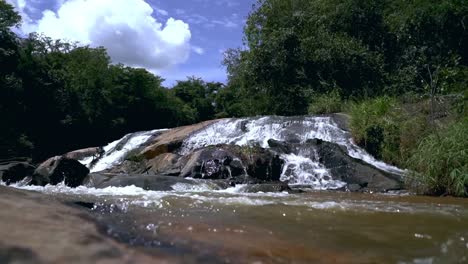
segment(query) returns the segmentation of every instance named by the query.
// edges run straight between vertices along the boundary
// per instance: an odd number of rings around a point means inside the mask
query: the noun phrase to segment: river
[[[224,190],[214,190],[206,183],[187,186],[181,185],[174,186],[175,191],[166,192],[148,191],[132,186],[120,188],[112,187],[101,189],[81,187],[72,189],[63,185],[42,187],[34,186],[15,187],[42,192],[68,200],[79,201],[92,208],[91,212],[101,224],[104,231],[118,240],[132,245],[148,253],[183,263],[419,263],[468,263],[468,200],[464,199],[415,196],[404,194],[368,194],[322,191],[314,191],[296,194],[280,193],[243,193],[241,186]]]

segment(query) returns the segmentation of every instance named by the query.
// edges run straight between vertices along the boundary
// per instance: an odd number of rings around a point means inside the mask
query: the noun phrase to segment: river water
[[[171,192],[148,191],[132,186],[117,188],[96,189],[81,187],[73,189],[61,185],[44,187],[30,186],[19,188],[37,191],[69,200],[93,203],[92,212],[102,225],[104,231],[122,242],[129,243],[149,253],[182,263],[468,263],[468,199],[422,197],[403,194],[365,194],[319,191],[295,194],[279,193],[242,193],[242,185],[226,190],[214,190],[204,182],[194,186],[175,185]]]

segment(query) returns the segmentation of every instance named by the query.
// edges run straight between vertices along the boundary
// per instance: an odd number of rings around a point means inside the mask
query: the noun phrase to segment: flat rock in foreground
[[[101,234],[96,224],[86,211],[66,205],[51,197],[38,193],[18,190],[0,186],[0,263],[174,263],[174,260],[163,260],[159,257],[154,255],[147,255],[140,251],[125,246]]]

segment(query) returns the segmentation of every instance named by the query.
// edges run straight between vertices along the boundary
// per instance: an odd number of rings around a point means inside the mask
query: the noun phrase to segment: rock
[[[266,193],[271,192],[276,192],[291,191],[291,190],[287,184],[282,182],[279,182],[275,183],[271,183],[255,184],[247,185],[241,190],[248,193],[255,193],[262,192]]]
[[[150,160],[146,161],[144,173],[149,174],[153,174],[155,175],[163,173],[169,176],[177,176],[181,174],[181,169],[174,165],[177,161],[179,157],[177,154],[169,153],[164,153]]]
[[[146,190],[161,191],[169,191],[173,190],[172,186],[177,183],[191,184],[191,181],[181,178],[177,177],[157,176],[144,175],[115,174],[111,174],[91,173],[85,183],[87,186],[97,188],[118,187],[135,186]]]
[[[24,180],[27,176],[32,176],[35,169],[35,167],[28,162],[22,161],[11,161],[4,163],[0,164],[0,179],[8,185],[12,183],[15,183]]]
[[[140,174],[145,172],[146,166],[144,161],[137,161],[125,160],[120,164],[113,167],[100,172],[104,173],[108,173],[119,174],[119,173],[124,174]]]
[[[135,186],[145,190],[160,191],[170,191],[177,190],[173,185],[180,184],[185,187],[190,188],[191,185],[195,187],[203,183],[211,184],[212,189],[225,189],[229,187],[229,183],[226,181],[217,180],[209,181],[197,181],[186,179],[179,177],[143,175],[114,174],[92,173],[86,179],[84,183],[87,187],[99,188]]]
[[[340,129],[347,131],[349,131],[349,127],[351,117],[348,114],[344,113],[333,113],[335,114],[330,114],[330,116]]]
[[[211,146],[200,149],[180,159],[177,164],[182,167],[181,176],[186,177],[209,179],[230,179],[236,183],[242,183],[246,179],[245,175],[250,175],[249,182],[261,182],[278,181],[280,177],[283,168],[284,162],[281,158],[272,151],[268,149],[264,149],[258,146],[252,147],[243,147],[232,145],[219,145],[217,146]]]
[[[92,157],[98,158],[104,154],[104,149],[101,147],[91,147],[93,148],[89,148],[77,150],[70,152],[67,153],[63,155],[66,158],[70,159],[81,160],[85,158]]]
[[[244,174],[244,167],[241,160],[239,158],[239,154],[233,151],[236,147],[227,145],[223,145],[219,146],[212,146],[196,151],[180,161],[182,167],[181,176],[186,177],[209,179],[225,179],[239,176]]]
[[[220,120],[211,120],[200,123],[188,126],[181,127],[170,130],[162,134],[156,138],[154,143],[144,149],[141,153],[146,159],[150,160],[160,155],[165,153],[172,152],[177,149],[182,145],[183,140],[187,138],[190,135]]]
[[[106,236],[106,229],[97,225],[93,217],[87,210],[76,207],[68,206],[54,197],[35,192],[24,191],[0,186],[0,218],[2,222],[0,226],[0,263],[84,263],[115,263],[119,264],[142,263],[168,263],[170,259],[163,259],[157,255],[148,255],[142,251],[132,249],[126,245],[122,244],[111,238]]]
[[[71,187],[75,187],[80,186],[85,178],[89,173],[89,169],[76,160],[67,158],[62,156],[58,156],[51,158],[41,164],[34,172],[32,179],[32,184],[45,186],[43,185],[50,184],[55,185],[63,181],[64,181],[67,186]]]
[[[269,147],[277,152],[281,153],[288,154],[292,153],[291,144],[285,143],[287,142],[278,141],[273,139],[269,139],[268,142]]]
[[[343,181],[347,183],[351,186],[350,190],[354,189],[358,189],[356,185],[358,185],[362,188],[366,188],[372,191],[379,191],[398,190],[403,188],[403,184],[401,176],[382,171],[366,163],[361,160],[350,157],[344,147],[329,142],[319,141],[319,143],[316,147],[319,158],[326,168],[328,168],[334,179]]]
[[[347,186],[347,190],[349,190],[351,192],[357,192],[361,190],[362,188],[363,187],[358,184],[348,184]]]

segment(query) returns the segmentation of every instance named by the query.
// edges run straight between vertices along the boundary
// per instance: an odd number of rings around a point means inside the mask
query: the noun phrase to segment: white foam
[[[168,129],[159,129],[145,132],[141,132],[130,134],[128,134],[124,137],[111,143],[104,147],[104,155],[96,162],[92,165],[93,157],[89,157],[79,161],[85,165],[89,168],[91,172],[97,172],[105,170],[110,168],[122,162],[126,154],[135,149],[139,147],[143,144],[147,142],[152,136],[163,131],[165,131]],[[121,142],[126,142],[121,148],[117,148]]]
[[[328,170],[321,164],[306,157],[293,154],[284,154],[280,157],[285,161],[285,163],[282,174],[280,180],[287,182],[291,185],[307,185],[316,190],[337,189],[344,187],[346,183],[338,180],[334,180]]]
[[[272,139],[280,141],[294,140],[303,143],[311,139],[317,139],[338,144],[344,146],[347,150],[350,156],[364,161],[382,170],[398,174],[402,174],[405,172],[398,168],[377,160],[354,143],[349,132],[340,129],[336,123],[329,117],[303,117],[302,119],[292,118],[270,117],[262,117],[260,118],[228,119],[217,122],[197,132],[185,140],[182,147],[181,154],[187,154],[196,149],[212,145],[225,144],[234,144],[242,146],[257,144],[264,148],[269,148],[268,140]],[[292,184],[311,185],[313,189],[336,189],[344,186],[344,182],[331,180],[331,176],[324,166],[317,162],[312,160],[306,155],[291,155],[282,155],[282,157],[286,162],[281,179],[284,181],[288,180]],[[287,167],[292,168],[293,172],[287,175]]]

